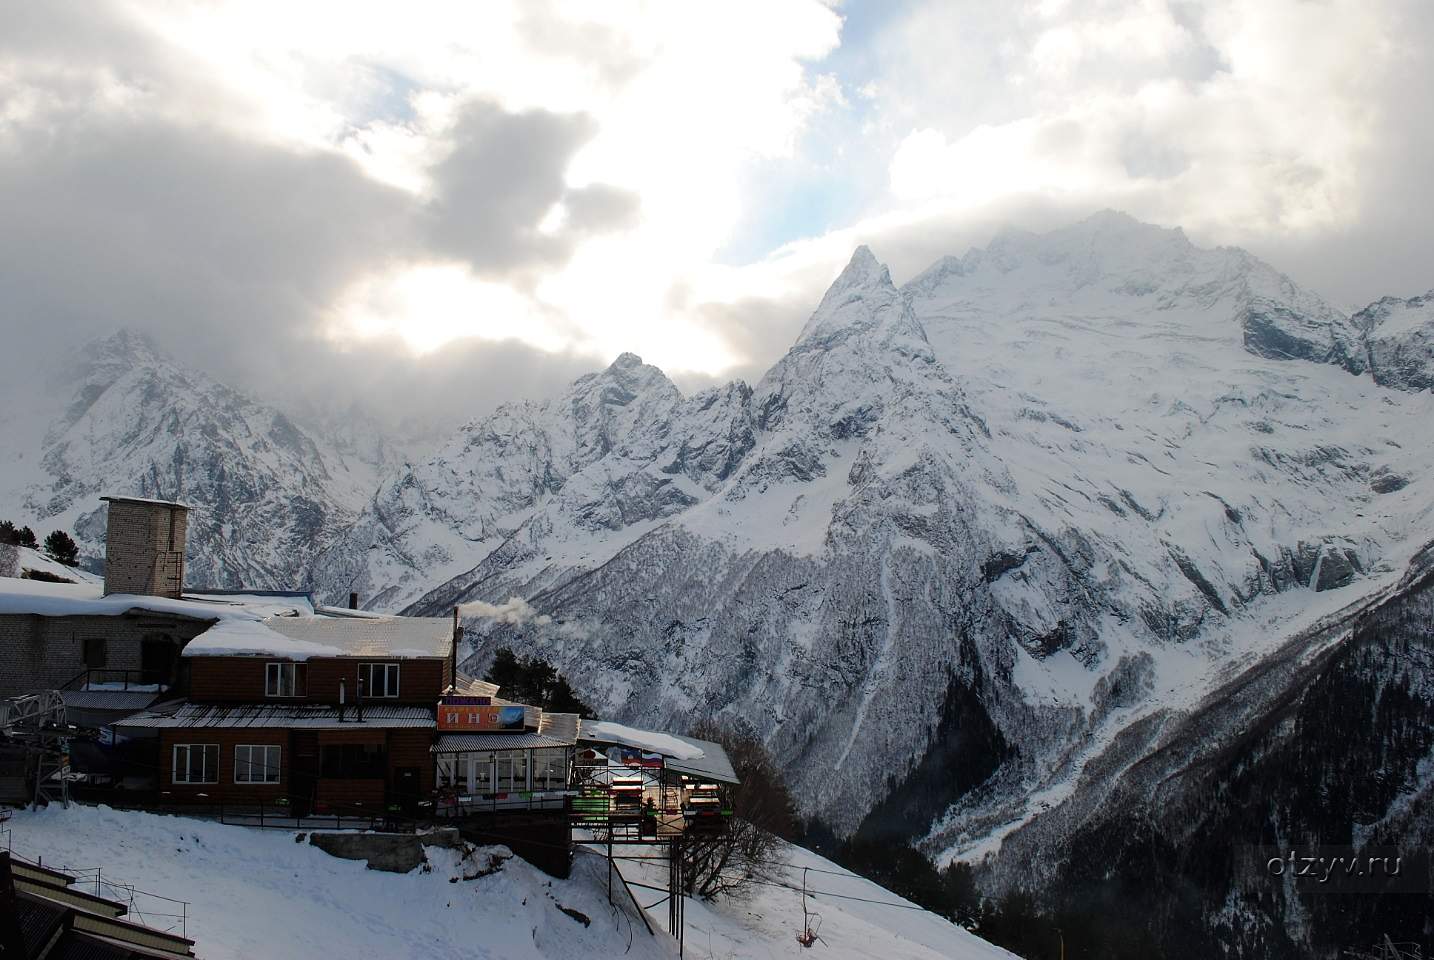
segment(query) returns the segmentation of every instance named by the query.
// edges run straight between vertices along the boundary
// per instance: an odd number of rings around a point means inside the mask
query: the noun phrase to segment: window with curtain
[[[304,664],[273,662],[266,665],[265,697],[288,698],[306,696],[306,669]]]

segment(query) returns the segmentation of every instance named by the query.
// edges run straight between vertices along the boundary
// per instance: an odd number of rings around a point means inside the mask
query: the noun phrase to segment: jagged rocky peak
[[[582,465],[606,454],[631,434],[639,425],[669,418],[672,410],[682,399],[680,391],[659,368],[644,363],[638,355],[626,351],[602,372],[588,375],[575,382],[565,405],[572,413],[577,448],[576,463]]]
[[[878,261],[868,246],[862,245],[857,247],[847,265],[833,283],[826,296],[829,299],[856,288],[865,288],[873,286],[891,286],[891,279],[887,267]]]
[[[879,262],[868,247],[864,245],[857,248],[847,265],[835,280],[806,324],[788,356],[816,349],[826,352],[855,336],[876,334],[877,341],[908,351],[921,351],[926,341],[925,332],[911,311],[903,295],[892,282],[888,268]]]

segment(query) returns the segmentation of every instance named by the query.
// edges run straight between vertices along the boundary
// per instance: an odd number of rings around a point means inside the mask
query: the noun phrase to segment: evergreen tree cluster
[[[585,718],[596,719],[596,712],[578,697],[566,679],[559,674],[554,666],[540,657],[519,658],[511,649],[504,647],[496,651],[493,663],[483,679],[499,686],[502,698],[538,707],[550,712],[578,714]]]
[[[74,539],[62,530],[57,529],[51,532],[44,541],[44,551],[52,559],[67,566],[76,566],[79,561],[79,548]],[[6,544],[34,549],[39,549],[40,545],[33,530],[28,526],[18,527],[10,520],[0,520],[0,544]]]
[[[37,550],[38,544],[34,532],[27,526],[17,528],[14,523],[8,520],[0,520],[0,543],[32,548]]]
[[[57,529],[51,532],[45,539],[43,549],[50,558],[61,564],[72,567],[77,565],[79,560],[78,546],[74,540],[62,530]]]

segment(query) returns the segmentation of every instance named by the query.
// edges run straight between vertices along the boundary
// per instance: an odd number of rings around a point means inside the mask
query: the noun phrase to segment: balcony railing
[[[152,671],[137,670],[129,669],[91,668],[83,671],[64,685],[62,689],[80,691],[112,690],[119,691],[160,693],[169,690],[169,684],[159,675]]]

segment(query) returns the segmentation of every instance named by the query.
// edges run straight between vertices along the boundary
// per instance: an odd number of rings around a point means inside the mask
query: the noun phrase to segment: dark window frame
[[[363,695],[366,699],[397,699],[400,695],[400,664],[395,662],[379,662],[364,662],[359,665],[359,679],[362,685]],[[373,679],[376,673],[383,677],[382,692],[375,692],[376,688]]]
[[[279,699],[299,699],[307,696],[307,673],[306,664],[292,661],[270,661],[265,664],[264,694],[266,698]],[[284,692],[284,675],[289,674],[289,692]]]
[[[388,752],[386,743],[320,743],[319,776],[324,779],[347,780],[375,780],[386,779],[388,764]]]

